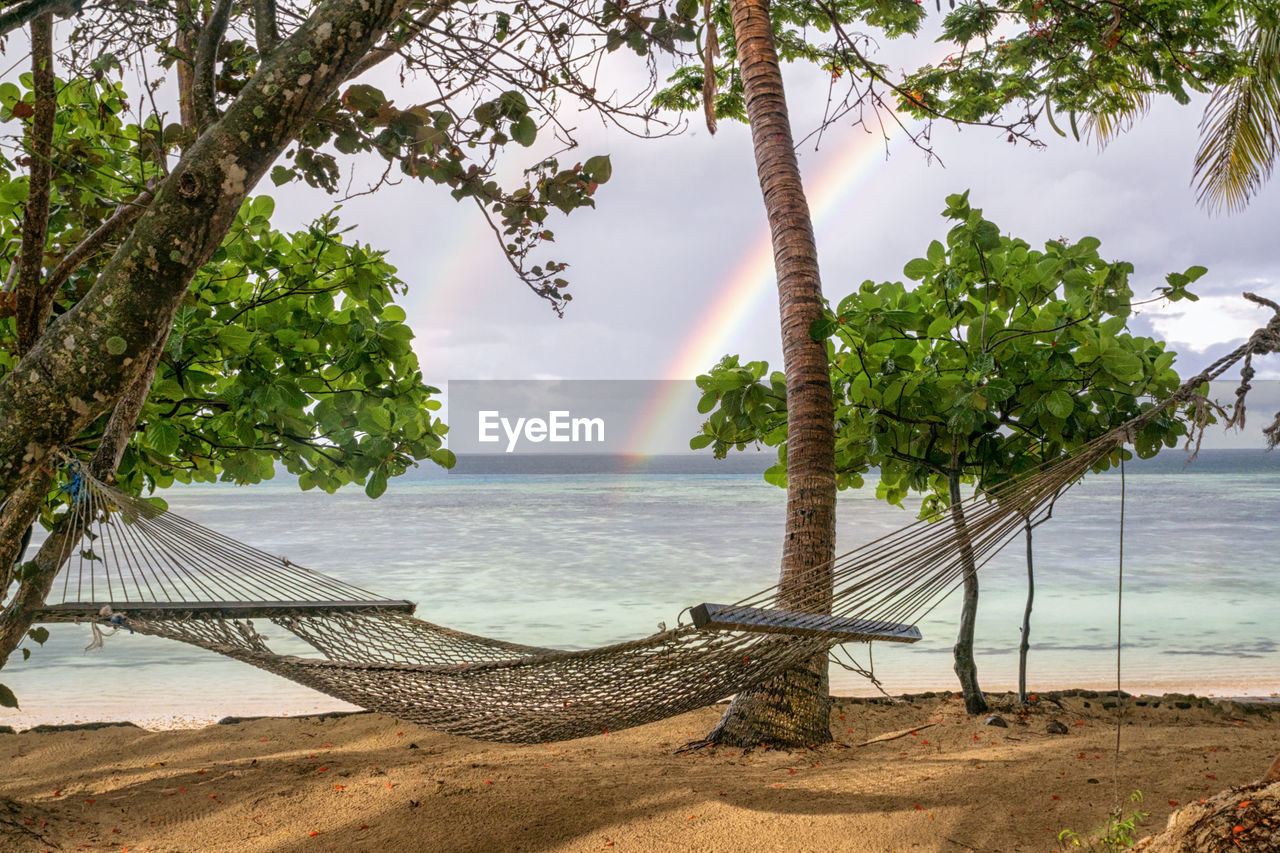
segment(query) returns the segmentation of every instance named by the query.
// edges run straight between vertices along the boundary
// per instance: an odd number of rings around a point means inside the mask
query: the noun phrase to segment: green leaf
[[[840,325],[838,319],[828,313],[825,312],[811,323],[809,330],[809,335],[812,340],[817,341],[823,341],[830,337]]]
[[[1123,381],[1134,381],[1142,377],[1142,363],[1138,356],[1117,347],[1112,347],[1101,354],[1101,362],[1105,370],[1114,377]]]
[[[689,445],[691,449],[696,450],[704,448],[712,444],[716,440],[714,436],[707,434],[699,434],[690,439]]]
[[[909,280],[918,281],[922,279],[927,275],[935,271],[936,267],[935,264],[924,258],[915,258],[908,262],[904,267],[904,274]]]
[[[387,98],[383,92],[374,86],[366,84],[356,84],[349,87],[343,98],[343,102],[351,109],[367,114],[377,113],[378,108],[387,102]]]
[[[763,477],[766,482],[772,485],[783,488],[787,487],[787,477],[786,466],[782,464],[776,464],[765,470]]]
[[[4,684],[0,683],[0,707],[19,709],[19,705],[16,697],[12,691]]]
[[[389,430],[391,425],[391,414],[384,408],[380,406],[371,406],[366,411],[371,422],[378,428],[384,431]]]
[[[49,639],[50,635],[48,629],[42,626],[38,626],[28,630],[28,636],[38,644],[43,645]]]
[[[227,349],[236,354],[246,354],[250,351],[253,340],[253,333],[240,325],[227,325],[218,330],[217,337],[220,344]]]
[[[145,433],[148,444],[158,453],[164,456],[171,456],[178,448],[180,441],[178,430],[169,422],[162,420],[149,422]]]
[[[370,499],[375,499],[381,496],[386,490],[388,481],[386,472],[381,465],[370,476],[365,487],[365,493]]]
[[[127,342],[122,336],[109,336],[105,342],[105,347],[108,353],[112,355],[121,355],[127,348]]]
[[[612,170],[611,161],[609,155],[598,155],[587,159],[582,168],[583,173],[591,180],[600,184],[606,183],[610,179]]]
[[[536,139],[537,133],[537,125],[532,117],[526,115],[511,125],[511,137],[518,143],[523,146],[527,147],[533,144]]]
[[[998,226],[994,223],[989,221],[984,220],[979,223],[974,232],[974,239],[979,248],[984,251],[992,251],[1000,247],[1000,234]]]
[[[381,320],[396,323],[403,323],[406,318],[406,313],[400,306],[393,304],[389,304],[384,306],[381,312]]]
[[[1051,392],[1045,397],[1045,405],[1049,412],[1059,419],[1067,419],[1074,410],[1074,401],[1071,395],[1059,389]]]

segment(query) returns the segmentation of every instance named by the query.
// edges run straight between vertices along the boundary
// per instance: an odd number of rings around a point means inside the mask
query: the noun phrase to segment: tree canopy
[[[272,227],[273,199],[264,195],[244,202],[226,239],[197,274],[175,320],[138,423],[138,434],[125,450],[116,476],[129,488],[162,488],[175,481],[224,479],[245,484],[271,477],[278,462],[297,476],[302,487],[333,490],[345,482],[364,482],[371,497],[381,493],[388,479],[420,459],[451,465],[452,457],[442,446],[443,425],[433,415],[436,389],[423,382],[403,310],[393,300],[405,287],[380,251],[344,241],[336,214],[322,215],[306,229],[284,234]],[[60,83],[52,149],[58,154],[51,185],[46,264],[60,265],[116,212],[110,200],[137,196],[158,171],[143,142],[157,127],[123,121],[128,97],[118,83],[77,79]],[[12,246],[20,242],[28,179],[6,161],[0,172],[0,238]],[[50,311],[56,316],[69,309],[84,293],[109,255],[105,244],[86,256],[58,285]],[[34,93],[0,83],[0,119],[23,113]],[[13,321],[0,326],[0,376],[17,364]],[[106,424],[98,422],[67,446],[70,451],[94,449]],[[11,296],[0,311],[13,318],[16,302]],[[12,259],[0,278],[17,268]],[[119,344],[107,338],[106,352]]]
[[[919,283],[910,289],[901,282],[866,282],[811,325],[810,335],[827,343],[834,403],[837,486],[859,488],[872,468],[878,473],[877,496],[900,506],[910,492],[924,492],[920,517],[939,519],[944,508],[961,544],[968,541],[960,485],[969,481],[985,492],[1082,448],[1170,394],[1179,384],[1174,357],[1161,342],[1129,333],[1126,323],[1132,312],[1131,263],[1103,261],[1096,238],[1048,241],[1041,252],[1023,240],[1007,236],[968,203],[968,193],[948,196],[944,216],[954,222],[944,242],[932,240],[924,256],[907,262],[903,273]],[[699,408],[710,415],[692,448],[712,446],[717,456],[755,441],[778,446],[779,463],[768,470],[765,478],[782,486],[789,475],[786,380],[775,372],[765,384],[766,362],[741,363],[731,355],[697,381],[704,392]],[[978,594],[977,568],[971,550],[962,548],[964,594],[954,664],[970,714],[987,711],[972,653]],[[1140,456],[1151,456],[1187,431],[1178,414],[1161,413],[1137,430],[1131,441]],[[1167,294],[1180,298],[1205,269],[1197,267],[1170,275]],[[1119,448],[1094,467],[1104,469],[1130,453]]]
[[[955,3],[935,23],[922,0],[779,0],[770,9],[781,60],[816,64],[832,76],[827,122],[847,120],[875,129],[911,118],[998,127],[1010,140],[1039,144],[1046,127],[1065,136],[1064,126],[1096,115],[1110,115],[1136,102],[1167,95],[1187,104],[1190,92],[1203,92],[1249,75],[1233,29],[1238,15],[1252,11],[1250,2],[1179,2],[1134,4],[1076,3],[1065,0],[977,0]],[[728,1],[710,4],[716,50],[700,52],[701,61],[679,67],[655,100],[665,108],[699,110],[704,96],[712,93],[716,118],[746,118]],[[935,35],[946,57],[902,73],[877,54],[882,41],[927,33]],[[929,146],[929,126],[911,134],[921,146]],[[715,82],[707,88],[708,68]]]
[[[810,329],[815,338],[827,340],[835,398],[837,468],[840,488],[858,488],[872,468],[878,472],[877,495],[899,506],[910,491],[927,492],[921,515],[931,515],[948,502],[946,479],[952,449],[960,446],[964,480],[986,490],[1078,447],[1132,417],[1178,386],[1174,353],[1158,340],[1132,334],[1127,325],[1133,310],[1129,262],[1103,260],[1097,238],[1050,240],[1040,250],[1021,239],[1004,234],[962,195],[949,195],[943,215],[954,223],[944,241],[932,240],[924,255],[905,264],[904,275],[919,284],[867,281],[843,299]],[[699,406],[709,417],[692,448],[711,447],[718,456],[756,442],[778,448],[780,462],[764,475],[775,484],[785,483],[785,402],[779,373],[768,374],[768,363],[729,356],[697,380],[704,393]],[[1156,418],[1134,437],[1137,454],[1149,457],[1186,434],[1186,424],[1175,414]],[[1187,298],[1186,286],[1205,273],[1203,266],[1169,274],[1165,295]]]

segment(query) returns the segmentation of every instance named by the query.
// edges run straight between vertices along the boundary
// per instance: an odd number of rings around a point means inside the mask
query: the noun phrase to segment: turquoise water
[[[376,503],[355,490],[329,495],[301,492],[285,481],[242,489],[223,485],[174,488],[166,494],[174,511],[246,542],[394,598],[415,600],[419,617],[468,631],[539,645],[584,647],[645,635],[692,603],[735,600],[775,582],[785,495],[752,473],[657,473],[424,477],[396,482]],[[1266,696],[1280,692],[1280,538],[1273,523],[1280,498],[1280,454],[1217,450],[1185,469],[1177,455],[1128,468],[1126,513],[1123,678],[1126,689]],[[296,713],[344,707],[341,703],[252,668],[180,644],[125,634],[108,637],[105,649],[85,653],[90,631],[82,626],[53,626],[53,638],[27,662],[13,661],[0,676],[23,700],[22,712],[0,712],[0,724],[127,718],[153,725],[195,724],[231,714]],[[1114,685],[1120,477],[1110,474],[1092,477],[1068,494],[1036,536],[1037,586],[1030,664],[1031,689]],[[978,670],[983,687],[1002,690],[1014,686],[1026,572],[1020,543],[983,570],[978,632]],[[890,693],[952,686],[950,653],[960,603],[953,597],[920,624],[925,640],[913,646],[875,646],[875,670]],[[913,513],[879,503],[869,489],[840,496],[840,544],[845,550],[911,521]],[[834,669],[834,691],[851,694],[874,692],[865,679]]]

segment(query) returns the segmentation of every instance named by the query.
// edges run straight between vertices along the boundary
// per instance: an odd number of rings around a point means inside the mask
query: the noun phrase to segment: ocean
[[[417,601],[419,617],[458,629],[535,645],[579,648],[643,636],[699,601],[732,602],[776,582],[785,494],[759,477],[773,454],[748,452],[722,462],[703,457],[522,457],[523,462],[467,460],[454,472],[421,469],[399,479],[375,502],[354,487],[332,495],[301,491],[285,477],[257,486],[205,485],[173,487],[164,494],[173,511],[272,553],[393,598]],[[1210,449],[1189,466],[1179,450],[1128,465],[1124,552],[1122,684],[1130,692],[1193,692],[1223,696],[1280,695],[1280,543],[1274,510],[1280,505],[1280,453]],[[124,632],[108,637],[102,650],[84,651],[91,634],[86,626],[56,625],[48,642],[23,663],[16,654],[0,675],[21,701],[21,711],[0,710],[0,725],[125,719],[155,727],[204,724],[227,715],[296,714],[349,707],[311,690],[202,650]],[[1029,664],[1030,690],[1115,685],[1120,475],[1110,472],[1089,477],[1065,496],[1035,535],[1036,587]],[[1016,686],[1018,635],[1027,584],[1020,540],[982,570],[976,649],[980,683],[990,691]],[[925,640],[910,646],[879,644],[873,648],[875,673],[889,693],[955,688],[951,659],[960,603],[953,595],[920,623]],[[912,521],[915,511],[884,505],[869,487],[839,495],[839,550],[846,550]],[[833,667],[832,692],[858,696],[877,692],[864,678]],[[850,647],[865,665],[866,646]]]

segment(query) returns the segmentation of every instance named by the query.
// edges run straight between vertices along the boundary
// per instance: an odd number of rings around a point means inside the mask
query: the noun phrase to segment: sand
[[[1024,714],[1009,704],[1004,729],[967,716],[953,694],[927,695],[894,702],[839,700],[831,721],[839,744],[800,751],[709,749],[676,755],[676,748],[710,729],[721,709],[709,708],[646,727],[560,744],[503,746],[455,738],[374,714],[253,720],[189,730],[154,732],[128,727],[0,734],[0,851],[72,850],[259,853],[337,851],[969,851],[1045,851],[1061,849],[1060,830],[1088,831],[1140,789],[1149,832],[1159,831],[1175,808],[1261,778],[1280,747],[1280,706],[1227,704],[1181,696],[1128,700],[1117,766],[1114,697],[1085,692],[1042,698]],[[1051,719],[1065,724],[1067,734],[1046,733]],[[903,736],[857,747],[861,742],[898,733]]]

